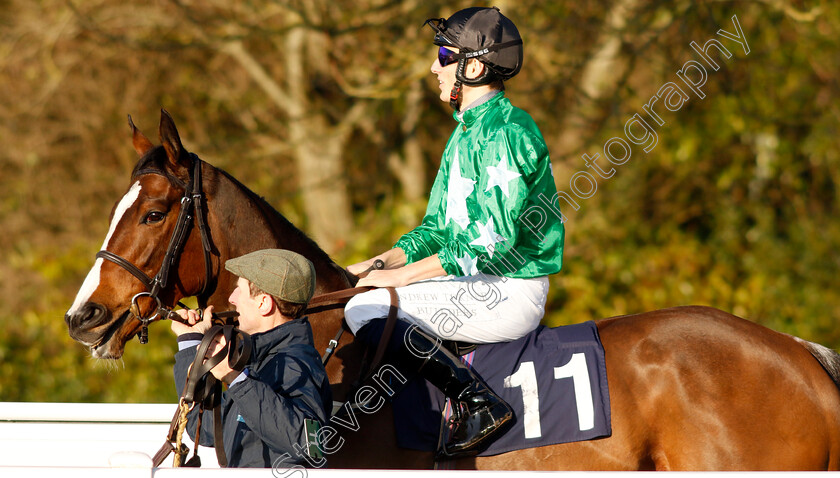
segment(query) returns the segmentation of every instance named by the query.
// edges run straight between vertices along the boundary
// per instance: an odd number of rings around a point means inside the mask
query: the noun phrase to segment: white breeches
[[[465,277],[446,276],[422,281],[396,289],[400,301],[398,317],[442,339],[476,343],[508,342],[519,338],[535,329],[544,315],[548,289],[548,277],[520,279],[479,274]],[[377,289],[357,295],[345,306],[345,318],[354,335],[368,321],[387,317],[390,304],[390,296],[386,289]]]

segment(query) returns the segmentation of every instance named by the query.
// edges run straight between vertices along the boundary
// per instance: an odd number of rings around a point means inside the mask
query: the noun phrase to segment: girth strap
[[[374,372],[381,362],[394,331],[397,319],[399,307],[399,298],[395,288],[386,286],[390,296],[390,304],[385,327],[383,333],[372,360],[368,363],[370,356],[366,353],[361,369],[360,375],[350,388],[355,388],[365,380],[370,373]],[[323,304],[343,301],[361,293],[376,289],[373,287],[357,287],[319,295],[312,298],[305,313],[316,313],[326,310],[330,307]],[[322,362],[325,366],[337,347],[340,339],[348,328],[343,320],[334,338],[329,343],[322,358]]]
[[[389,308],[389,312],[386,320],[386,324],[372,362],[370,366],[369,373],[375,373],[375,371],[381,362],[394,330],[396,324],[399,305],[399,298],[394,287],[388,287],[387,289],[390,295],[391,302]]]
[[[356,287],[318,295],[313,297],[310,301],[305,313],[312,314],[325,311],[337,307],[344,307],[339,304],[333,305],[327,305],[331,303],[341,302],[358,294],[374,289],[373,287]],[[348,330],[346,323],[343,319],[334,337],[329,343],[322,357],[322,365],[326,365],[337,347],[340,340],[344,332]]]

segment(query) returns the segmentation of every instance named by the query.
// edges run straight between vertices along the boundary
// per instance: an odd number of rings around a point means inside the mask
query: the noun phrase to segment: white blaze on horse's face
[[[79,291],[73,304],[68,312],[68,315],[73,315],[79,311],[89,300],[99,285],[101,268],[104,261],[102,258],[97,258],[91,270],[84,281]],[[140,181],[134,183],[116,207],[110,226],[109,230],[103,243],[101,250],[107,250],[112,236],[126,211],[134,205],[138,198],[141,190]]]

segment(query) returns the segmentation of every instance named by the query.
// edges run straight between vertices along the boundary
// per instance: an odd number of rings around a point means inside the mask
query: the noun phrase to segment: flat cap
[[[291,303],[302,304],[308,303],[313,295],[315,287],[315,272],[313,264],[307,259],[301,255],[291,251],[282,249],[266,249],[257,251],[235,258],[226,261],[225,268],[230,272],[246,279],[263,291],[280,299]]]

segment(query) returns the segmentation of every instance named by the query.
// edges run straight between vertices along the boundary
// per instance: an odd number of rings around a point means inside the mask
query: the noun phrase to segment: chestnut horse
[[[495,456],[462,459],[452,463],[458,468],[548,470],[840,470],[840,393],[837,388],[840,357],[834,351],[769,329],[709,307],[681,307],[597,321],[605,352],[610,389],[612,435],[606,438],[516,451]],[[120,358],[128,341],[145,325],[137,317],[150,317],[139,304],[131,313],[133,297],[149,292],[148,280],[160,270],[183,205],[182,198],[196,171],[201,175],[191,220],[165,280],[157,285],[160,304],[171,308],[182,297],[197,296],[200,306],[211,304],[224,311],[235,278],[221,266],[227,259],[262,248],[286,248],[305,255],[316,265],[318,294],[350,287],[355,279],[267,203],[229,175],[184,150],[172,119],[163,111],[160,124],[161,146],[154,147],[132,124],[134,147],[140,156],[125,196],[114,205],[109,232],[93,267],[65,318],[71,336],[89,347],[95,358]],[[340,430],[341,439],[331,441],[330,467],[377,468],[430,468],[433,454],[397,448],[389,408],[378,414],[356,413],[358,431]],[[327,369],[339,397],[357,375],[362,348],[345,332]],[[341,307],[311,316],[316,348],[323,351],[342,325]],[[141,272],[131,272],[128,263]]]

